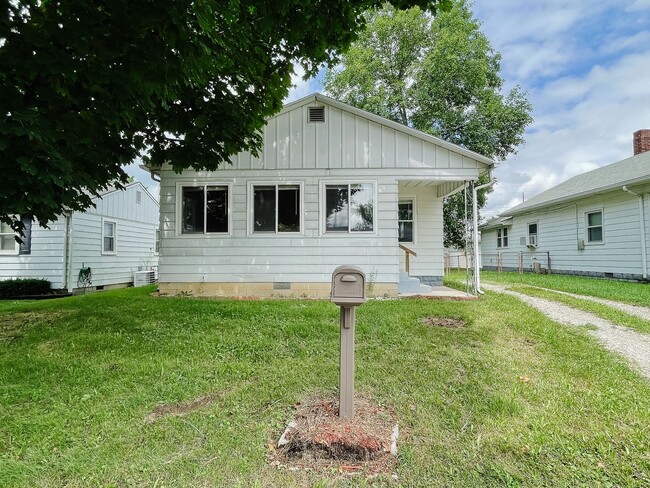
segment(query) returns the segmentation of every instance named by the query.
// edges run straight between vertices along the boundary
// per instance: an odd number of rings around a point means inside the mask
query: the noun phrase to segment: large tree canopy
[[[294,62],[302,65],[308,75],[314,74],[323,63],[332,63],[339,52],[349,46],[364,23],[363,11],[380,5],[382,0],[330,1],[298,0],[199,0],[191,3],[175,0],[70,0],[66,1],[18,0],[4,2],[0,10],[0,110],[0,219],[20,231],[20,216],[36,217],[42,224],[53,220],[65,209],[82,210],[91,205],[91,196],[113,184],[127,181],[122,167],[139,156],[156,166],[167,161],[178,171],[188,167],[213,170],[238,151],[256,151],[261,142],[260,131],[266,119],[280,109],[290,87]],[[395,7],[419,6],[433,11],[450,0],[392,0]]]
[[[399,12],[388,6],[369,13],[367,27],[343,57],[340,66],[326,73],[325,88],[333,97],[350,104],[434,135],[494,159],[503,160],[521,144],[526,126],[531,122],[531,106],[518,86],[502,94],[503,80],[500,76],[500,54],[494,50],[464,0],[454,0],[452,9],[432,17],[417,8]],[[445,246],[464,247],[464,197],[458,193],[445,201]],[[482,207],[487,202],[484,192],[477,203]]]

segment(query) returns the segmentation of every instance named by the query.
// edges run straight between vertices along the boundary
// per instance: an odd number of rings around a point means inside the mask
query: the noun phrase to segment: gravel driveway
[[[510,290],[503,286],[487,284],[481,284],[484,289],[514,296],[543,313],[556,322],[576,326],[592,325],[596,329],[588,328],[587,332],[597,338],[605,348],[618,353],[627,358],[636,369],[647,378],[650,379],[650,335],[641,333],[605,320],[591,313],[576,309],[560,303],[545,299],[533,297]],[[650,321],[650,310],[645,307],[637,307],[607,300],[595,299],[597,301],[625,311]],[[578,298],[591,299],[580,295],[573,295]],[[638,315],[642,313],[648,315]]]

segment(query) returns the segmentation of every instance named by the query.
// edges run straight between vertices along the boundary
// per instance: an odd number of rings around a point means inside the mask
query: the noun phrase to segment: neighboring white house
[[[226,296],[247,295],[290,295],[329,296],[332,270],[343,264],[358,265],[364,270],[371,293],[397,295],[400,270],[405,268],[405,254],[400,244],[418,254],[410,257],[410,274],[429,284],[441,283],[444,265],[442,209],[443,198],[490,169],[494,161],[437,138],[316,93],[286,106],[279,114],[269,119],[265,128],[263,150],[258,159],[245,151],[232,158],[232,163],[212,172],[187,170],[178,175],[168,167],[149,169],[160,177],[161,226],[162,234],[159,270],[160,292]]]
[[[107,288],[111,286],[122,286],[132,283],[135,271],[157,265],[156,243],[159,220],[159,204],[141,183],[135,182],[126,186],[124,190],[108,191],[93,199],[95,207],[83,212],[72,212],[60,217],[46,229],[27,221],[26,237],[22,246],[16,243],[13,231],[4,224],[0,229],[0,280],[12,278],[40,278],[50,280],[53,289],[66,289],[70,291],[84,287],[84,283],[78,283],[80,270],[88,267],[91,271],[91,288]]]
[[[542,268],[550,267],[551,272],[556,273],[639,280],[648,279],[648,256],[650,252],[650,151],[650,130],[635,131],[635,156],[574,177],[514,207],[481,227],[481,252],[483,269],[516,269],[522,266],[524,270],[529,270],[536,261]]]

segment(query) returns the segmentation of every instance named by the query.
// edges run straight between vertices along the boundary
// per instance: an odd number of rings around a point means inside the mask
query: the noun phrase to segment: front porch
[[[399,274],[398,297],[415,297],[461,299],[476,298],[472,295],[443,286],[444,264],[443,215],[443,199],[464,187],[464,181],[433,179],[420,179],[416,180],[400,180],[398,186],[398,232]]]

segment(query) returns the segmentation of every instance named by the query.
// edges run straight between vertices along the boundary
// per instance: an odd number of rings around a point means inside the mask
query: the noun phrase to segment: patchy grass
[[[618,281],[613,280],[554,274],[546,275],[527,273],[521,274],[513,272],[506,272],[482,271],[481,280],[487,282],[493,282],[503,284],[521,284],[542,287],[572,293],[597,297],[639,305],[650,306],[650,283],[645,283]],[[464,273],[454,272],[450,278],[457,282],[464,281]]]
[[[337,307],[325,301],[240,301],[150,297],[151,288],[136,288],[42,302],[0,302],[0,323],[10,318],[20,333],[11,340],[0,341],[0,486],[299,486],[366,485],[364,477],[347,478],[337,473],[291,472],[268,465],[269,444],[277,440],[296,403],[311,395],[335,391],[338,381],[339,316]],[[401,428],[397,473],[403,486],[598,486],[647,486],[650,482],[650,446],[646,428],[650,423],[650,385],[579,329],[560,326],[511,297],[489,294],[478,301],[451,302],[422,300],[372,301],[360,307],[357,314],[356,391],[395,412]],[[434,327],[421,322],[428,317],[446,317],[465,322],[462,328]],[[22,314],[32,314],[28,324],[14,319]]]

